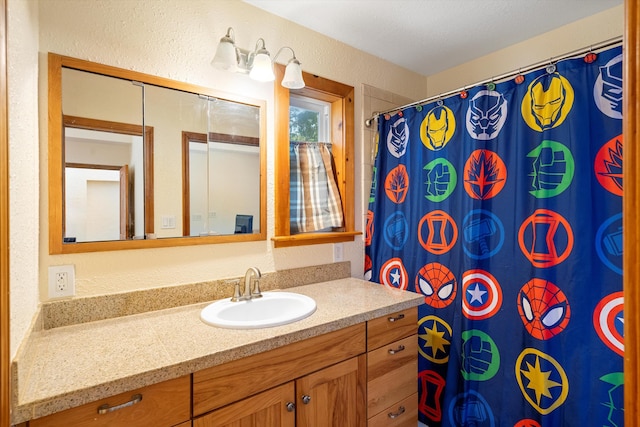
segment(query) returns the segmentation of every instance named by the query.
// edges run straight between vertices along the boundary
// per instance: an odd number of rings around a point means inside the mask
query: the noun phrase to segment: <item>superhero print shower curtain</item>
[[[425,303],[419,307],[418,337],[419,341],[419,419],[428,426],[621,426],[623,422],[623,350],[622,233],[622,58],[621,47],[580,58],[566,60],[508,81],[473,88],[454,96],[378,118],[379,133],[365,237],[365,277],[386,286],[423,293]]]

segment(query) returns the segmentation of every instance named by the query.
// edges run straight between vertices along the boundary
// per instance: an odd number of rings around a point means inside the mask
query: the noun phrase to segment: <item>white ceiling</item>
[[[243,0],[248,3],[291,21],[423,75],[430,75],[471,60],[588,16],[622,4],[623,0]]]

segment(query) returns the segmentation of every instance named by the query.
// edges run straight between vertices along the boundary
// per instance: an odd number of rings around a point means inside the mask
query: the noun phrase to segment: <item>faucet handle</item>
[[[231,302],[235,302],[239,301],[241,296],[240,291],[240,279],[235,279],[231,280],[225,281],[226,284],[230,284],[234,285],[234,293],[232,299],[231,297]]]
[[[262,297],[262,296],[259,285],[260,280],[259,277],[257,277],[252,279],[254,286],[251,288],[253,289],[252,294],[252,298],[258,298]]]

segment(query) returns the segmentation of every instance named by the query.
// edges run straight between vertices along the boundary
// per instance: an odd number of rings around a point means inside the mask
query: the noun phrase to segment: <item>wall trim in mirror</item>
[[[208,88],[56,54],[48,53],[48,142],[49,254],[58,254],[254,241],[266,240],[266,101],[226,93]],[[115,181],[120,184],[115,197],[109,189],[114,204],[119,203],[117,223],[109,237],[79,238],[66,232],[72,228],[67,222],[72,215],[66,201],[65,178],[68,168],[84,173],[91,168],[98,174],[101,170],[118,169],[120,176],[105,178],[80,178],[78,182]],[[208,192],[202,193],[202,210],[196,214],[204,220],[204,229],[194,236],[188,232],[194,221],[184,221],[184,209],[190,199],[184,192],[184,163],[183,133],[203,134],[207,148],[206,168],[200,180]],[[237,215],[249,215],[254,217],[252,231],[235,233]],[[104,81],[114,82],[123,87],[131,87],[123,97],[99,86]],[[121,152],[128,139],[135,140],[131,144],[139,148],[129,162]],[[250,157],[249,173],[240,175],[246,164],[233,163]],[[235,169],[220,170],[219,164],[233,164]],[[77,145],[74,152],[66,147],[87,140],[87,145]],[[119,185],[96,186],[101,191]],[[225,192],[233,194],[234,206]]]

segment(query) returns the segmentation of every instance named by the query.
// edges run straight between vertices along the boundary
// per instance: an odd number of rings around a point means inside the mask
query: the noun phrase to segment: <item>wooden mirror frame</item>
[[[354,87],[304,72],[303,77],[306,85],[303,89],[290,90],[275,83],[275,126],[276,130],[275,145],[275,234],[272,238],[275,247],[295,246],[353,241],[356,235],[363,234],[355,230],[354,149]],[[290,234],[290,189],[289,122],[290,92],[331,103],[330,131],[337,183],[343,205],[344,231]],[[284,76],[285,65],[275,64],[276,82],[280,82]]]
[[[48,58],[48,156],[49,254],[61,254],[162,247],[198,245],[266,240],[266,101],[219,92],[212,89],[175,81],[163,78],[60,55],[49,53]],[[62,93],[61,80],[63,67],[174,89],[250,105],[260,108],[260,229],[258,233],[253,233],[192,237],[177,237],[153,239],[63,243],[63,216],[64,202],[62,185],[63,179],[63,134]],[[145,151],[145,162],[152,162]]]

